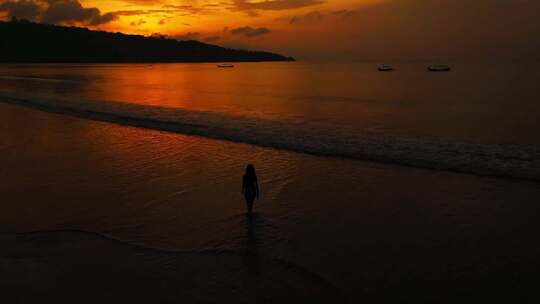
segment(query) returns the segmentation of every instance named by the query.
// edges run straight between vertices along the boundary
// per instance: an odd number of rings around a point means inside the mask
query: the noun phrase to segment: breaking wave
[[[323,128],[302,123],[243,117],[211,112],[192,111],[184,109],[159,107],[110,101],[67,99],[0,92],[0,101],[41,110],[95,120],[150,129],[167,131],[250,144],[317,155],[341,157],[403,165],[408,166],[489,176],[516,178],[540,181],[540,145],[497,144],[482,144],[451,141],[440,139],[397,136],[370,132],[365,132],[347,128]]]

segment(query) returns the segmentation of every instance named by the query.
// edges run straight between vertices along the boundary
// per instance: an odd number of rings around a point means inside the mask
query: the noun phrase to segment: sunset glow
[[[303,59],[328,60],[436,60],[483,59],[513,59],[536,56],[540,43],[529,40],[540,24],[534,13],[540,9],[538,1],[500,1],[482,0],[464,3],[451,0],[275,0],[113,0],[0,0],[0,18],[7,20],[13,16],[40,22],[80,26],[108,31],[145,35],[159,34],[182,40],[195,40],[227,47],[273,51]]]
[[[540,243],[535,241],[540,230],[540,0],[0,0],[0,291],[2,303],[106,304],[197,303],[335,304],[360,303],[540,303],[537,290]]]

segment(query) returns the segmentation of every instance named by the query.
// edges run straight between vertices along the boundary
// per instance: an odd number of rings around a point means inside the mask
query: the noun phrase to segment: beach
[[[539,303],[540,229],[540,1],[478,0],[474,1],[436,0],[243,0],[221,1],[139,0],[0,0],[0,304],[144,303],[385,304]]]
[[[116,302],[128,299],[137,302],[233,303],[255,301],[273,303],[308,299],[312,302],[453,302],[538,299],[534,291],[540,246],[534,241],[538,230],[540,187],[533,181],[488,177],[307,154],[76,118],[12,105],[0,104],[2,206],[0,216],[1,248],[0,289],[15,302],[26,303],[36,300],[52,302]],[[247,162],[255,163],[263,196],[255,205],[255,217],[248,220],[240,193],[241,177]]]
[[[296,269],[281,261],[258,256],[249,251],[244,254],[229,252],[173,252],[135,246],[91,233],[76,231],[48,232],[0,236],[3,252],[0,261],[2,272],[2,297],[12,303],[52,302],[59,303],[97,303],[131,302],[136,303],[234,303],[299,301],[313,297],[313,303],[328,303],[341,300],[339,293],[319,278],[306,275],[302,269]]]

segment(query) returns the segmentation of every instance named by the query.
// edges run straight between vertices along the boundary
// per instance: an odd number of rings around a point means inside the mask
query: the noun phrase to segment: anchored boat
[[[435,72],[444,72],[449,71],[451,70],[450,66],[442,64],[436,64],[438,65],[434,65],[428,66],[428,71]]]
[[[378,71],[385,71],[383,72],[393,71],[393,67],[389,65],[385,64],[382,65],[378,67]]]

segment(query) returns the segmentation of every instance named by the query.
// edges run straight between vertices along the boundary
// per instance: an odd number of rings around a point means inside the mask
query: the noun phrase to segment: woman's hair
[[[252,164],[248,164],[246,168],[245,174],[244,177],[249,180],[253,180],[256,181],[257,179],[255,168]]]

